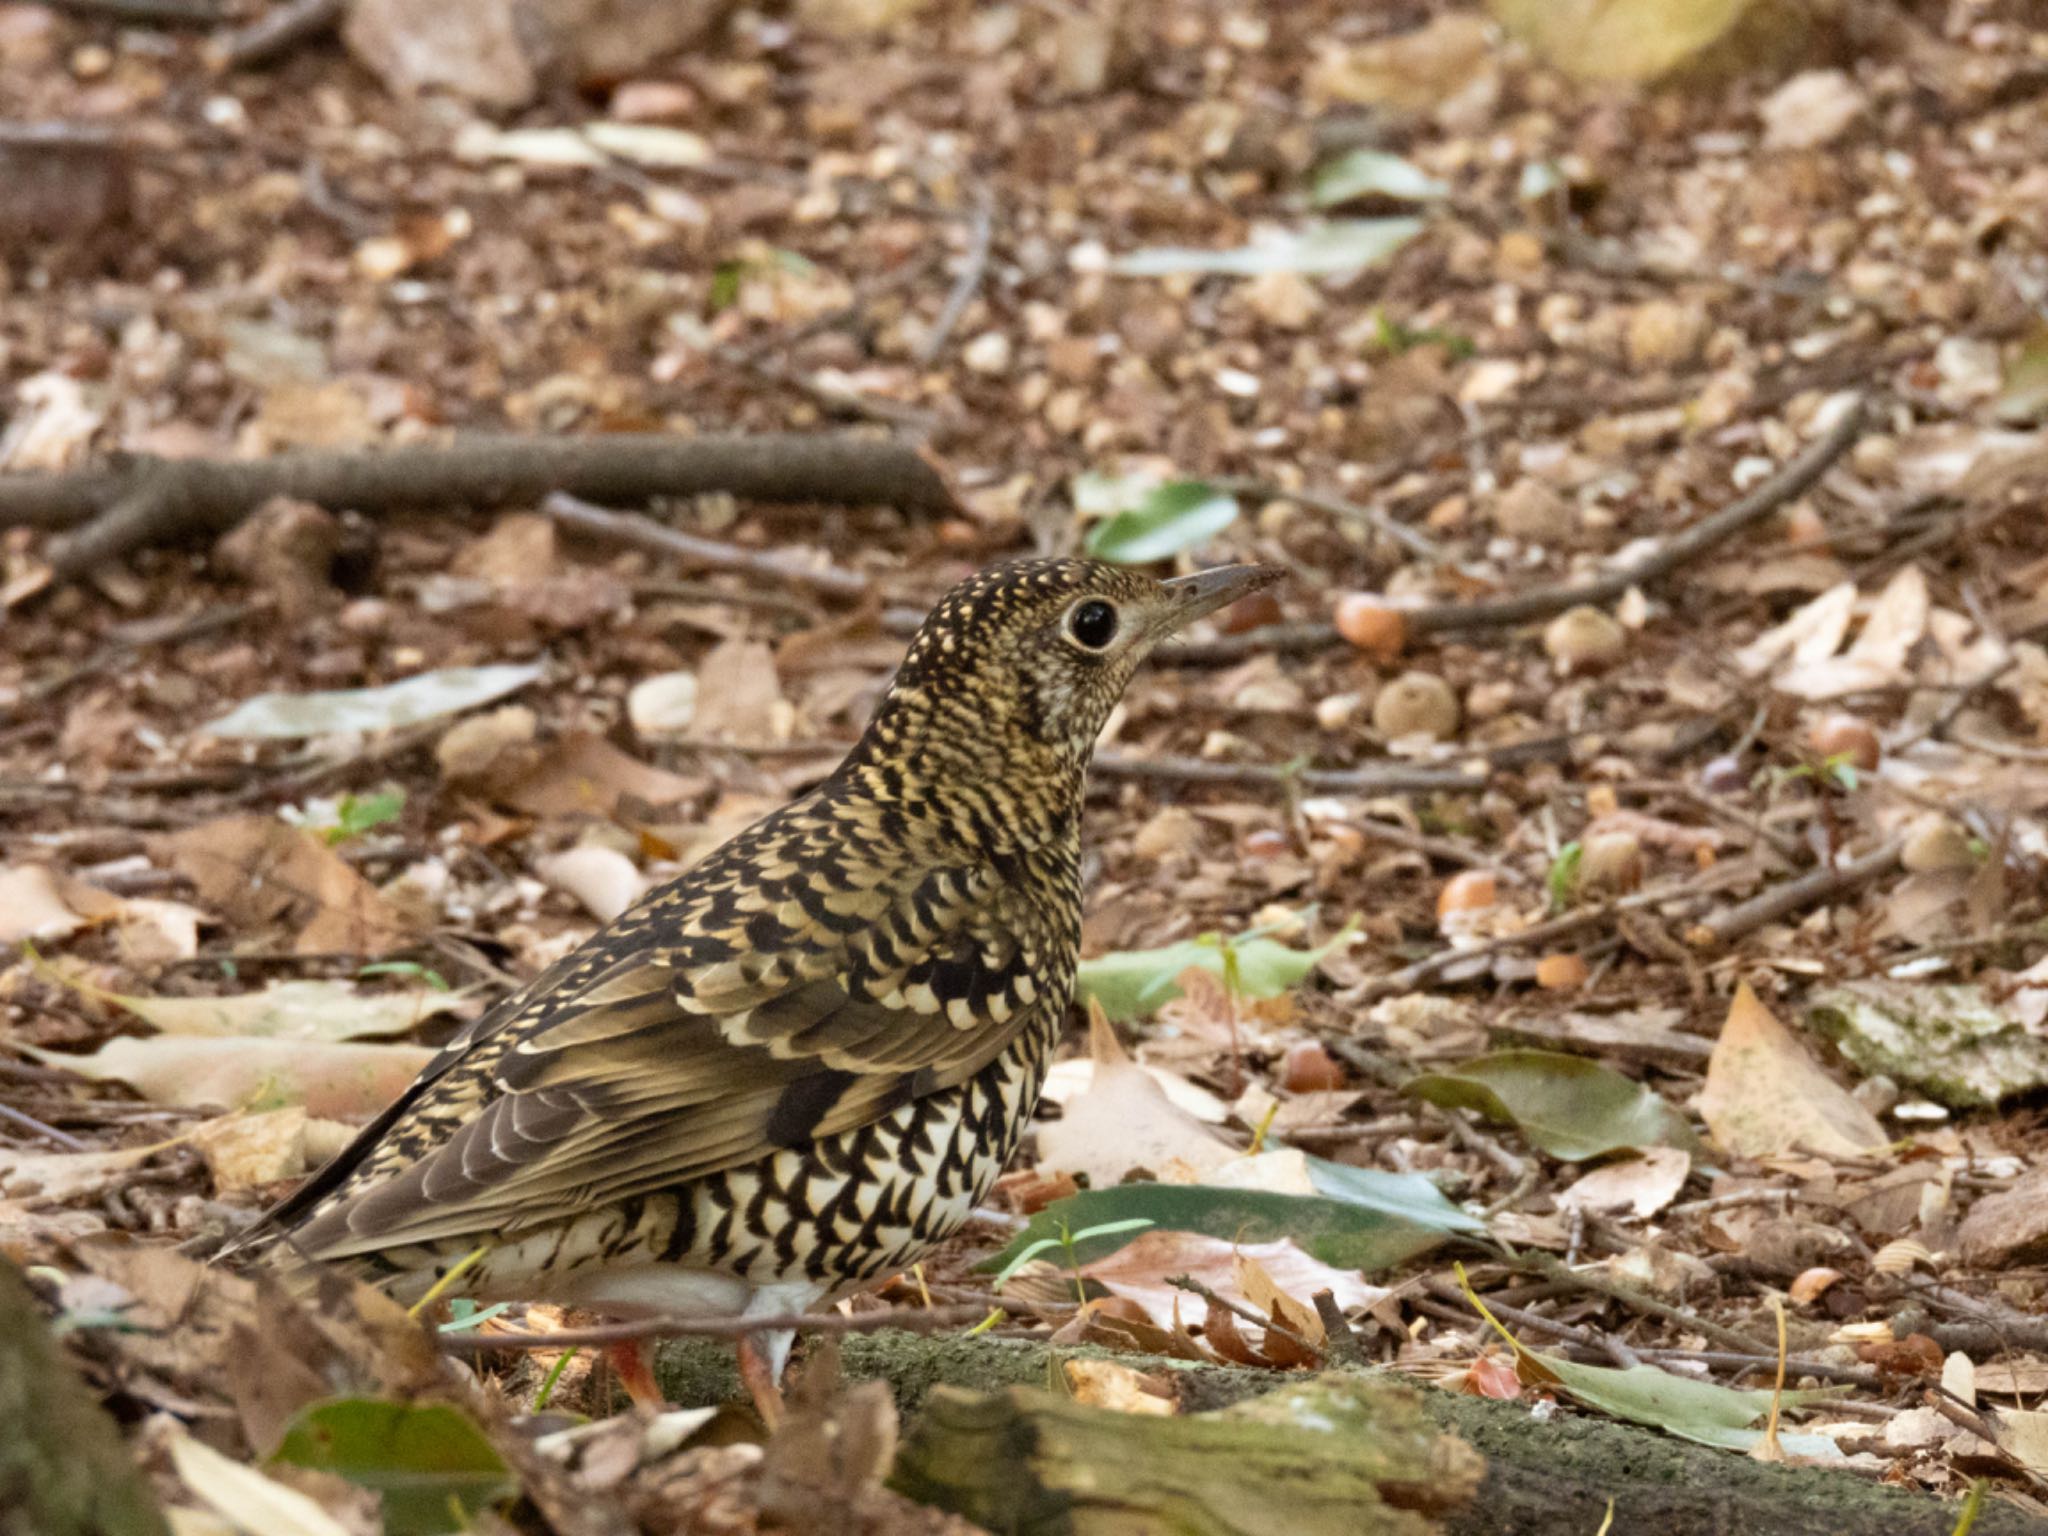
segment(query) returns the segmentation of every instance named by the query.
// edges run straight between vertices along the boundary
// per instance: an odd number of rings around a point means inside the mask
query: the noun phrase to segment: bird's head
[[[1229,566],[1163,581],[1126,567],[1079,559],[1015,561],[978,573],[948,592],[924,620],[869,730],[870,741],[882,751],[897,749],[941,757],[959,772],[982,768],[1004,775],[1028,774],[1032,763],[1078,772],[1138,664],[1165,638],[1200,618],[1272,583],[1283,573],[1270,566]]]

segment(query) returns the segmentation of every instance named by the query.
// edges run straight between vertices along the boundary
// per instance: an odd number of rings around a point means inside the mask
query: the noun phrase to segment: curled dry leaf
[[[86,920],[68,906],[59,890],[57,876],[45,866],[31,864],[0,869],[0,945],[14,946],[27,942],[49,942],[66,938],[85,926]]]
[[[1816,1266],[1803,1271],[1792,1279],[1787,1291],[1790,1300],[1801,1307],[1810,1305],[1829,1289],[1844,1278],[1842,1271],[1826,1266]]]
[[[400,946],[407,936],[400,913],[331,848],[308,831],[265,816],[235,816],[169,834],[156,841],[163,858],[193,881],[202,899],[238,928],[254,929],[281,922],[295,931],[294,949],[300,953],[347,953],[372,956]]]
[[[1639,1155],[1592,1170],[1557,1197],[1560,1207],[1595,1214],[1623,1212],[1639,1219],[1653,1215],[1675,1199],[1690,1173],[1691,1155],[1678,1147],[1648,1147]]]
[[[1327,1287],[1345,1310],[1360,1310],[1374,1305],[1389,1292],[1365,1282],[1356,1271],[1338,1269],[1313,1258],[1288,1240],[1245,1245],[1185,1231],[1146,1231],[1108,1257],[1081,1266],[1081,1275],[1141,1304],[1160,1326],[1202,1326],[1211,1311],[1201,1297],[1168,1284],[1169,1278],[1187,1275],[1229,1300],[1256,1307],[1257,1303],[1244,1292],[1239,1267],[1241,1256],[1257,1262],[1266,1281],[1293,1297],[1308,1297]]]
[[[1866,1156],[1886,1146],[1890,1140],[1874,1116],[1823,1070],[1806,1049],[1744,983],[1737,992],[1710,1060],[1698,1107],[1713,1135],[1725,1149],[1740,1156],[1766,1157],[1802,1150],[1827,1156]]]
[[[0,1146],[0,1195],[12,1200],[62,1202],[99,1192],[163,1148],[159,1145],[103,1151],[41,1153]]]
[[[194,1127],[189,1136],[206,1161],[218,1193],[261,1187],[299,1176],[308,1169],[308,1115],[303,1106],[287,1106],[276,1110],[223,1116]]]
[[[1095,1359],[1075,1359],[1064,1362],[1063,1369],[1072,1398],[1082,1405],[1157,1416],[1173,1416],[1178,1410],[1169,1381],[1162,1377],[1146,1374],[1119,1362]]]

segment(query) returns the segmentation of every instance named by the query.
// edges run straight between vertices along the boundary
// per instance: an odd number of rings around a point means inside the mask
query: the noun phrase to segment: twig
[[[1775,1353],[1760,1354],[1726,1351],[1701,1351],[1667,1348],[1646,1348],[1640,1352],[1647,1360],[1697,1363],[1712,1369],[1725,1369],[1739,1372],[1755,1369],[1775,1371],[1779,1360]],[[1870,1387],[1883,1386],[1882,1374],[1872,1367],[1843,1365],[1793,1356],[1786,1361],[1788,1375],[1813,1377],[1820,1380]]]
[[[1222,1296],[1203,1282],[1187,1274],[1166,1277],[1170,1286],[1197,1296],[1209,1305],[1219,1308],[1244,1321],[1287,1339],[1308,1355],[1320,1360],[1325,1359],[1325,1350],[1295,1330],[1254,1308]]]
[[[0,1120],[4,1120],[27,1132],[47,1140],[67,1151],[84,1151],[89,1149],[89,1144],[4,1103],[0,1103]]]
[[[541,510],[559,525],[583,536],[675,557],[698,568],[740,572],[804,586],[839,597],[860,598],[871,592],[871,582],[860,574],[837,567],[815,565],[786,550],[753,550],[678,530],[641,515],[608,510],[564,492],[554,492],[544,499]]]
[[[1207,481],[1215,488],[1245,497],[1271,501],[1289,501],[1348,520],[1362,523],[1424,560],[1437,563],[1445,559],[1442,548],[1423,534],[1397,521],[1380,509],[1347,500],[1334,494],[1304,489],[1292,489],[1254,477],[1219,477]]]
[[[1527,592],[1483,601],[1434,604],[1402,610],[1410,634],[1452,633],[1507,627],[1552,617],[1575,606],[1610,602],[1630,590],[1657,582],[1723,544],[1744,529],[1805,493],[1841,458],[1862,434],[1866,413],[1860,396],[1832,427],[1779,470],[1729,506],[1703,518],[1643,558],[1585,581],[1539,587]],[[1265,653],[1316,651],[1337,642],[1335,627],[1323,622],[1272,626],[1185,647],[1186,659],[1221,663]]]
[[[54,9],[78,15],[104,17],[126,24],[174,27],[204,27],[216,25],[225,19],[225,12],[217,0],[46,0]]]
[[[1552,1256],[1531,1250],[1510,1261],[1514,1267],[1604,1297],[1645,1315],[1655,1316],[1702,1335],[1734,1351],[1750,1355],[1764,1355],[1775,1361],[1775,1351],[1739,1331],[1700,1316],[1696,1312],[1661,1300],[1635,1288],[1600,1275],[1575,1269]]]
[[[1503,1303],[1489,1296],[1485,1298],[1486,1307],[1502,1320],[1532,1331],[1543,1332],[1604,1356],[1625,1369],[1642,1363],[1641,1357],[1625,1341],[1604,1332],[1565,1323],[1518,1306]],[[1426,1283],[1437,1303],[1415,1302],[1416,1308],[1452,1322],[1467,1322],[1476,1318],[1470,1302],[1454,1281],[1432,1276]]]
[[[1389,764],[1341,770],[1258,763],[1228,763],[1174,755],[1138,757],[1114,752],[1097,754],[1094,765],[1097,775],[1107,779],[1166,781],[1175,783],[1236,786],[1292,786],[1314,793],[1360,794],[1445,793],[1477,792],[1486,788],[1486,776],[1459,771]]]
[[[653,433],[558,439],[495,435],[369,452],[307,452],[244,461],[136,459],[68,474],[0,477],[0,527],[75,528],[47,551],[56,575],[70,579],[146,544],[228,529],[274,495],[370,513],[420,506],[529,504],[556,490],[615,504],[718,492],[763,502],[882,505],[942,514],[958,505],[935,464],[909,445],[842,434],[764,434],[683,438]]]
[[[665,1337],[739,1337],[756,1333],[787,1331],[836,1335],[893,1329],[911,1332],[930,1332],[983,1319],[987,1309],[977,1306],[907,1308],[853,1313],[789,1314],[700,1318],[669,1316],[546,1332],[486,1332],[479,1330],[437,1336],[444,1352],[481,1355],[498,1349],[529,1350],[592,1346]]]
[[[1893,839],[1874,851],[1847,862],[1825,864],[1801,876],[1774,887],[1749,900],[1708,917],[1693,930],[1693,939],[1704,946],[1724,946],[1780,919],[1830,899],[1855,892],[1891,873],[1899,864],[1904,839]]]
[[[218,54],[223,66],[230,68],[252,68],[270,64],[302,45],[323,36],[337,27],[346,9],[346,0],[289,0],[266,11],[258,20],[228,35],[219,45]]]
[[[1324,1328],[1327,1346],[1326,1357],[1331,1363],[1360,1366],[1368,1363],[1365,1349],[1330,1289],[1326,1287],[1313,1292],[1311,1301]]]
[[[977,197],[969,247],[964,264],[931,331],[914,351],[914,358],[921,365],[930,365],[939,355],[980,286],[986,271],[991,248],[994,223],[994,206],[992,196],[984,189]]]

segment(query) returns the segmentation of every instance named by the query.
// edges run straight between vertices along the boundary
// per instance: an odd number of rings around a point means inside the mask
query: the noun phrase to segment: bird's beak
[[[1210,569],[1161,583],[1167,601],[1159,609],[1154,634],[1161,636],[1178,630],[1280,580],[1285,573],[1282,567],[1267,565],[1234,565]]]

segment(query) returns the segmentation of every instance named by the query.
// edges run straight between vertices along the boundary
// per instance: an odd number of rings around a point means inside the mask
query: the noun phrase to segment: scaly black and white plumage
[[[473,1297],[555,1301],[612,1314],[783,1315],[906,1266],[955,1231],[994,1183],[1031,1115],[1071,995],[1081,926],[1080,835],[1084,774],[1096,738],[1136,666],[1162,637],[1275,579],[1269,568],[1229,567],[1167,582],[1093,561],[1019,561],[974,576],[946,595],[922,626],[866,732],[831,777],[641,901],[448,1043],[401,1098],[263,1222],[277,1253],[342,1263],[410,1298],[481,1247],[456,1286]],[[766,1336],[768,1381],[778,1378],[790,1337]]]

